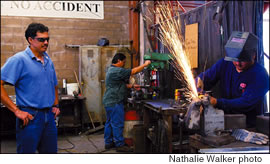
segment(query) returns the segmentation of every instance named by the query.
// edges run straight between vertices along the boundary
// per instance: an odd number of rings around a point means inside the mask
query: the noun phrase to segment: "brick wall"
[[[129,12],[128,5],[128,1],[104,1],[104,20],[84,19],[51,18],[41,17],[23,17],[5,16],[1,16],[1,68],[8,58],[16,53],[25,49],[28,44],[24,37],[24,33],[28,25],[33,22],[39,22],[49,27],[50,42],[47,52],[54,63],[58,79],[59,87],[62,88],[62,79],[66,78],[68,83],[76,82],[73,69],[78,73],[79,61],[78,62],[79,48],[68,48],[64,45],[96,45],[99,39],[103,37],[108,38],[111,44],[128,44],[129,37],[128,12]],[[6,88],[9,94],[14,94],[14,88],[7,86]]]

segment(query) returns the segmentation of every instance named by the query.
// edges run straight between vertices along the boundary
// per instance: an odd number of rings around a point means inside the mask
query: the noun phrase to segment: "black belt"
[[[25,108],[34,110],[39,111],[49,111],[52,107],[38,108],[33,107],[29,106],[17,106],[20,108]]]

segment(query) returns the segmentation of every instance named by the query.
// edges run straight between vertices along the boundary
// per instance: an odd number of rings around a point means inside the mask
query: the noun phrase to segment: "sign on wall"
[[[186,25],[185,30],[185,46],[187,55],[190,61],[191,67],[192,68],[197,68],[198,66],[198,23],[193,23],[195,24]]]
[[[49,17],[68,18],[72,18],[95,19],[104,19],[104,2],[102,1],[1,1],[1,16],[19,16],[42,17]]]

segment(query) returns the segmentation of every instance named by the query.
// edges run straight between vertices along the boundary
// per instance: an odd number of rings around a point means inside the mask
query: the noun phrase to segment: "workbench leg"
[[[150,142],[147,136],[148,132],[149,125],[150,119],[149,120],[150,115],[149,110],[148,110],[144,108],[143,109],[143,124],[145,132],[144,135],[145,133],[145,145],[146,153],[151,153],[150,150]]]
[[[192,147],[190,147],[190,152],[191,154],[195,154],[198,153],[196,148]]]
[[[172,116],[170,115],[164,115],[163,118],[165,126],[166,131],[167,133],[168,149],[168,153],[172,153],[173,149],[172,144]]]

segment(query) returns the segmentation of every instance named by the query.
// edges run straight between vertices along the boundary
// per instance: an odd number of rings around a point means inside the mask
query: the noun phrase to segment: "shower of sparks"
[[[185,95],[189,102],[190,101],[198,96],[194,78],[192,72],[190,62],[185,51],[183,47],[183,43],[184,43],[181,31],[181,26],[180,19],[174,18],[175,15],[172,10],[173,10],[171,6],[167,3],[163,2],[163,3],[159,2],[158,4],[159,4],[156,10],[156,14],[158,14],[160,19],[160,33],[161,35],[159,39],[168,49],[172,55],[172,60],[171,64],[175,67],[176,78],[182,82],[185,86]],[[179,15],[178,13],[178,18],[180,18]]]

